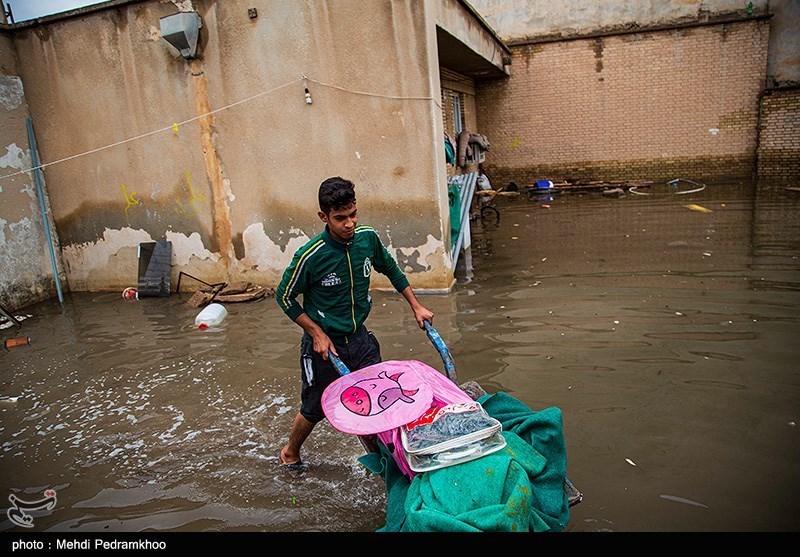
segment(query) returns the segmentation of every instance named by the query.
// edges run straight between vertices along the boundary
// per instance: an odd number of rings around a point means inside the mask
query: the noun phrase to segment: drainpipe
[[[27,116],[26,123],[34,173],[39,201],[46,232],[50,258],[57,290],[59,302],[63,305],[64,301],[56,262],[52,242],[52,238],[44,200],[44,196],[41,179],[41,173],[33,128],[31,118]]]
[[[215,118],[208,98],[207,83],[200,60],[192,59],[190,63],[191,75],[195,77],[194,84],[194,92],[197,111],[199,115],[206,115],[199,119],[203,154],[207,176],[210,182],[213,199],[213,222],[221,258],[225,265],[227,275],[230,280],[232,262],[235,260],[235,252],[232,241],[230,213],[222,173],[222,169],[214,138],[214,132]]]

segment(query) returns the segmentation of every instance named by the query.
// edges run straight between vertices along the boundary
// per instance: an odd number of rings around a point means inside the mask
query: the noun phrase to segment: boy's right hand
[[[315,323],[305,313],[301,313],[294,321],[303,328],[313,340],[313,350],[326,361],[329,359],[328,351],[330,350],[334,355],[339,356],[329,336]]]
[[[314,351],[322,357],[326,362],[329,358],[329,351],[338,357],[338,354],[334,345],[330,338],[324,332],[320,332],[312,337]]]

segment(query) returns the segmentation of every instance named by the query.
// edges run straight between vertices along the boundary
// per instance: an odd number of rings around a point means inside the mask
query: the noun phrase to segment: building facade
[[[343,2],[204,0],[185,1],[115,0],[68,13],[0,28],[2,74],[3,164],[0,168],[0,237],[4,242],[0,287],[0,303],[17,308],[54,295],[57,275],[65,289],[76,291],[118,291],[136,284],[138,245],[166,239],[172,243],[172,284],[181,271],[211,283],[239,280],[273,287],[297,248],[320,231],[316,194],[320,181],[337,174],[355,181],[362,223],[373,225],[416,289],[447,292],[454,282],[450,237],[440,66],[443,62],[466,75],[505,76],[508,49],[464,0],[350,0]],[[28,115],[32,120],[58,259],[57,274],[48,260],[44,223],[35,203],[30,145],[24,130]],[[195,57],[186,58],[162,38],[161,20],[178,12],[198,14],[201,25]],[[389,288],[388,282],[377,276],[376,287]]]

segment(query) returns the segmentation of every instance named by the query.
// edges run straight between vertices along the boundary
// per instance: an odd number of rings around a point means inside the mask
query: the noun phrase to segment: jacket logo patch
[[[371,273],[372,267],[371,261],[368,256],[364,261],[363,268],[363,276],[365,277],[369,277]]]
[[[324,278],[322,279],[321,284],[323,286],[334,286],[342,283],[342,279],[337,276],[335,272],[329,274]]]

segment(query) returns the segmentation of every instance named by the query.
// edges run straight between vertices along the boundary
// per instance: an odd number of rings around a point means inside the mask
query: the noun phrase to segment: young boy
[[[319,207],[318,217],[327,225],[322,232],[299,249],[286,269],[275,293],[277,303],[287,315],[305,331],[301,343],[301,409],[295,417],[287,444],[280,450],[280,464],[290,473],[302,475],[307,469],[300,456],[301,447],[316,424],[325,417],[321,405],[321,397],[325,388],[339,376],[329,358],[329,351],[338,356],[350,370],[354,371],[381,361],[380,346],[374,335],[363,326],[371,309],[370,278],[373,269],[387,276],[393,286],[407,301],[420,328],[424,328],[424,321],[432,323],[434,314],[419,303],[406,277],[372,228],[367,226],[357,226],[358,217],[353,183],[340,177],[333,177],[321,182],[318,195]],[[295,300],[300,293],[304,296],[302,306]]]

